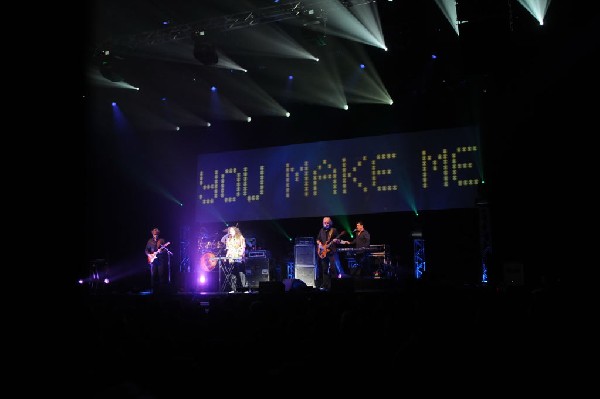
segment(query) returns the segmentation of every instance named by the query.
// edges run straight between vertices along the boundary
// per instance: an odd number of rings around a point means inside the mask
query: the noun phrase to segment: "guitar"
[[[159,248],[158,249],[158,250],[151,254],[148,254],[147,256],[148,260],[148,264],[152,264],[158,255],[158,254],[162,252],[162,249],[166,248],[170,243],[171,242],[167,242]]]
[[[319,244],[317,250],[318,255],[321,259],[325,258],[330,250],[330,245],[336,240],[346,234],[346,231],[342,231],[340,234],[333,239],[328,241],[325,245]]]

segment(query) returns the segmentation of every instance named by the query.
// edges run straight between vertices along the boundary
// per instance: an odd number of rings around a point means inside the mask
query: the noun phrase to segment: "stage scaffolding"
[[[487,200],[479,200],[477,204],[479,220],[479,226],[480,244],[482,268],[481,283],[488,283],[488,278],[490,262],[490,258],[492,254],[491,220],[489,206]]]
[[[418,279],[422,278],[424,273],[426,269],[425,252],[425,241],[422,236],[422,232],[418,231],[413,231],[411,235],[413,239],[413,255],[415,278]]]

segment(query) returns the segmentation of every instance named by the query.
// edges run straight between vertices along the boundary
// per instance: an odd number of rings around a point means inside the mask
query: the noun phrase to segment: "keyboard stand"
[[[219,265],[220,271],[219,275],[220,281],[219,279],[220,292],[227,292],[230,290],[226,288],[230,281],[233,269],[233,264],[226,260],[219,260]],[[221,276],[223,276],[222,278],[221,280]]]
[[[225,259],[219,259],[219,267],[222,272],[219,273],[219,279],[220,291],[225,292],[230,292],[226,288],[228,283],[230,283],[232,279],[232,275],[235,268],[235,263],[240,263],[243,259],[231,258],[227,258]],[[223,280],[221,280],[221,273],[223,276]],[[236,277],[236,279],[240,277]]]

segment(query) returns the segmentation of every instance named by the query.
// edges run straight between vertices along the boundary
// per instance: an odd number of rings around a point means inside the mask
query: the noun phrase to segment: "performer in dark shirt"
[[[331,288],[331,278],[339,278],[344,272],[339,257],[336,246],[340,241],[339,239],[345,232],[338,233],[338,231],[333,225],[331,217],[324,217],[322,223],[322,228],[320,229],[316,238],[317,246],[317,256],[318,254],[316,273],[316,285],[319,289],[328,290]]]
[[[357,265],[350,270],[350,274],[357,277],[363,276],[369,276],[372,274],[369,254],[367,250],[370,246],[370,233],[365,229],[362,221],[357,221],[355,230],[356,234],[354,239],[350,241],[341,240],[340,244],[350,244],[355,246],[356,250],[354,253],[354,257]]]
[[[152,237],[148,239],[145,249],[145,252],[150,269],[150,279],[152,292],[157,294],[167,292],[170,285],[170,255],[173,255],[167,248],[170,242],[166,242],[163,238],[159,238],[160,230],[156,227],[151,230]]]

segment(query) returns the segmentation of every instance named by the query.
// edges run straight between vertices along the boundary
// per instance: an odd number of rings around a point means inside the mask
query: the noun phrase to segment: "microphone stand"
[[[171,283],[171,265],[170,261],[171,257],[173,254],[169,249],[165,248],[168,255],[167,260],[167,266],[168,280],[169,286]]]

